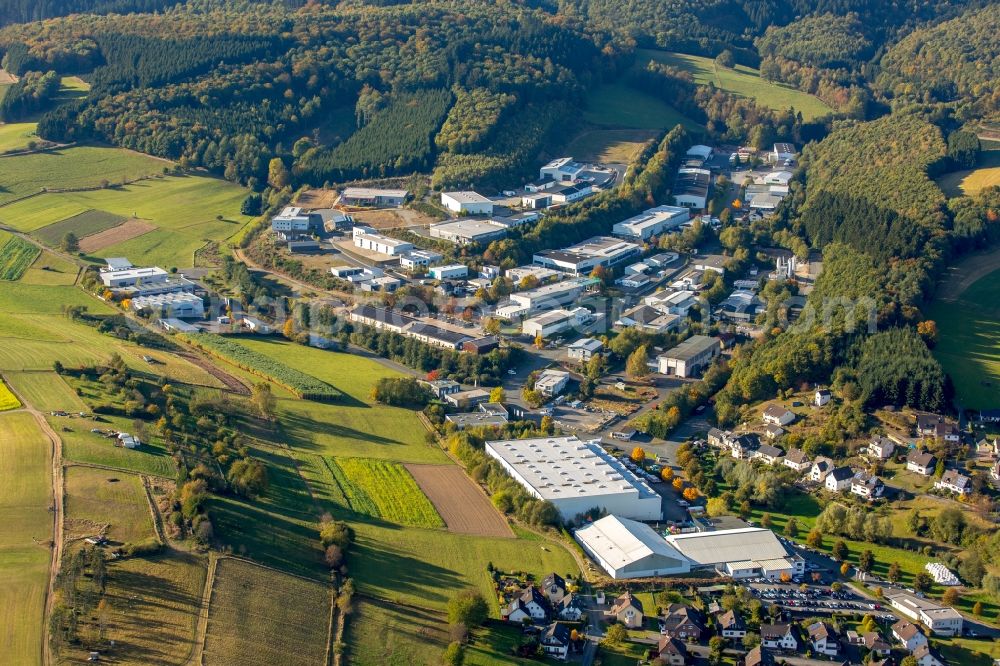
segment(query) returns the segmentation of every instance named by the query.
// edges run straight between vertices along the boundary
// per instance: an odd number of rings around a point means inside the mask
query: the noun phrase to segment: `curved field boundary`
[[[439,465],[409,464],[405,466],[446,523],[447,529],[452,532],[482,536],[514,538],[514,534],[507,522],[496,509],[484,493],[467,475],[464,470],[456,465]]]

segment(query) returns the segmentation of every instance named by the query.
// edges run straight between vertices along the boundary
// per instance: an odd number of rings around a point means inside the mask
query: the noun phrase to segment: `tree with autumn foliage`
[[[689,502],[693,502],[697,500],[699,496],[699,493],[697,489],[693,487],[689,487],[683,490],[683,498]]]
[[[646,455],[644,450],[641,446],[637,446],[633,448],[630,456],[633,462],[640,464],[645,461]]]
[[[936,344],[938,336],[938,329],[935,320],[925,320],[917,323],[917,331],[929,348],[933,348]]]
[[[673,479],[672,485],[673,489],[678,492],[682,491],[684,487],[684,480],[678,477]]]
[[[672,468],[668,466],[666,466],[661,469],[660,475],[662,480],[669,482],[674,477],[674,472]]]

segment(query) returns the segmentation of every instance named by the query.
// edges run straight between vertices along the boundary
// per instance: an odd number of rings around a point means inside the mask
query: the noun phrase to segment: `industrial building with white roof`
[[[553,503],[565,520],[572,520],[578,515],[597,508],[607,513],[640,520],[660,520],[662,516],[661,497],[644,481],[626,468],[623,463],[606,452],[596,443],[586,443],[574,436],[494,441],[486,442],[485,452],[500,462],[507,472],[533,496]]]
[[[691,568],[689,560],[667,543],[661,535],[645,524],[611,514],[575,531],[574,536],[590,557],[615,579],[637,578],[688,573]]]
[[[734,578],[762,577],[777,580],[785,573],[792,577],[804,575],[806,562],[799,555],[790,553],[773,532],[763,528],[748,527],[735,529],[667,535],[666,541],[690,561],[692,569],[712,568]]]

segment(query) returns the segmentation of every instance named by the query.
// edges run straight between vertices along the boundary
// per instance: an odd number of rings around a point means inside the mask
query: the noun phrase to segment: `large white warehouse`
[[[653,236],[679,227],[690,219],[690,209],[685,207],[664,205],[649,209],[631,218],[625,220],[614,225],[612,232],[615,236],[641,240],[646,240]]]
[[[638,520],[658,521],[662,518],[661,498],[650,486],[595,443],[586,443],[574,436],[495,441],[486,442],[485,452],[500,462],[507,471],[535,497],[552,502],[566,521],[597,507],[607,513]]]
[[[575,531],[574,536],[591,558],[615,579],[637,578],[683,574],[690,572],[690,562],[653,529],[645,524],[613,515],[609,515]]]
[[[777,580],[783,573],[793,577],[805,575],[805,560],[796,553],[790,553],[770,529],[749,527],[735,529],[667,535],[666,542],[688,559],[693,569],[712,569],[736,579],[759,577]]]

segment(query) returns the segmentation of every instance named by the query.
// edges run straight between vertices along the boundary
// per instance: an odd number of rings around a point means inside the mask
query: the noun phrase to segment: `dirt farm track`
[[[453,465],[438,465],[410,464],[405,466],[430,500],[446,524],[449,531],[480,536],[505,537],[514,537],[513,533],[507,523],[494,507],[484,493],[466,474],[460,467]]]

